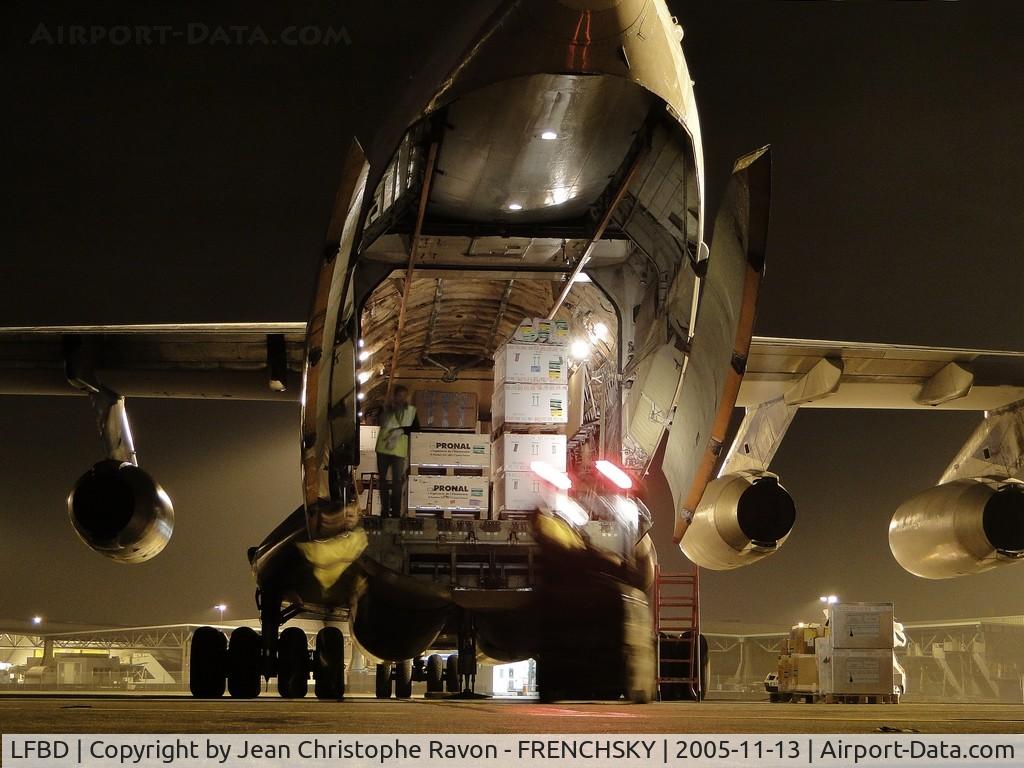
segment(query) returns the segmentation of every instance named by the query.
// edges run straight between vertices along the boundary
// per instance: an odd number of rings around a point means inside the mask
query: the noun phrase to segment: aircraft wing
[[[298,401],[300,396],[306,324],[302,323],[244,323],[105,326],[31,327],[0,328],[0,394],[70,395],[83,393],[68,382],[66,366],[70,350],[76,347],[86,353],[100,381],[123,396],[144,397]]]
[[[0,394],[81,394],[67,380],[64,367],[69,343],[86,344],[94,356],[97,374],[105,384],[125,396],[146,397],[298,401],[305,342],[305,322],[0,328]],[[841,408],[993,410],[1024,400],[1024,352],[978,350],[901,345],[754,337],[736,405],[750,408],[780,397],[799,407]]]
[[[929,408],[981,411],[994,410],[1024,400],[1024,352],[978,350],[900,345],[754,337],[737,401],[737,406],[754,407],[782,396],[788,405],[823,408],[922,409]]]

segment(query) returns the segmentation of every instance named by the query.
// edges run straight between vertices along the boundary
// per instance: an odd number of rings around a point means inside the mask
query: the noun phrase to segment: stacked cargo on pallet
[[[494,484],[492,514],[494,518],[524,517],[544,503],[550,503],[551,487],[531,469],[531,463],[541,461],[561,473],[566,472],[566,425],[568,421],[568,324],[564,321],[536,319],[522,321],[511,341],[496,350],[492,402],[492,469]]]
[[[778,688],[781,693],[788,694],[818,693],[819,688],[819,678],[815,650],[815,642],[826,634],[827,628],[819,624],[805,624],[801,623],[791,629],[786,646],[787,653],[780,657],[778,667]]]
[[[815,650],[820,691],[824,694],[877,696],[882,695],[893,696],[895,684],[894,627],[892,603],[836,603],[828,607],[828,634],[815,640]]]
[[[488,518],[490,459],[489,436],[470,433],[450,432],[420,432],[410,435],[410,475],[408,479],[408,510],[411,515],[430,515],[448,518],[457,517]]]

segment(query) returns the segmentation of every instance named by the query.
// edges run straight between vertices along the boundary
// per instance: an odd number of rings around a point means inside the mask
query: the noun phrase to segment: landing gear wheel
[[[426,688],[428,693],[440,693],[444,691],[444,663],[440,655],[436,654],[432,654],[427,658],[426,665]]]
[[[254,698],[259,696],[261,689],[261,673],[260,669],[261,653],[261,640],[257,632],[249,627],[237,627],[231,634],[227,653],[228,663],[227,688],[233,698]]]
[[[387,699],[391,697],[392,691],[392,687],[391,664],[379,663],[376,666],[376,685],[375,690],[376,698],[381,699]]]
[[[227,654],[227,640],[223,633],[209,626],[204,626],[197,629],[192,635],[189,674],[189,687],[193,696],[199,698],[218,698],[224,695],[226,680]]]
[[[395,697],[401,699],[406,698],[410,698],[412,694],[412,660],[404,660],[395,663]]]
[[[277,683],[279,694],[285,698],[303,698],[308,692],[309,654],[306,635],[304,631],[297,627],[289,627],[281,633],[278,646],[278,666]]]
[[[458,655],[453,653],[449,655],[445,661],[445,671],[444,680],[446,689],[448,693],[461,693],[460,678],[458,664]]]
[[[319,631],[316,637],[316,649],[314,660],[315,693],[318,699],[342,699],[345,691],[345,680],[344,641],[341,631],[335,627],[325,627]]]

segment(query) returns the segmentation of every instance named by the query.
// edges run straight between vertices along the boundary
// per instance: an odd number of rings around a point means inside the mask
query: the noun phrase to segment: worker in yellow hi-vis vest
[[[408,391],[406,387],[399,385],[394,388],[391,402],[386,404],[381,412],[379,431],[376,446],[377,463],[382,513],[384,517],[400,517],[409,449],[409,434],[420,429],[415,407],[408,403]]]

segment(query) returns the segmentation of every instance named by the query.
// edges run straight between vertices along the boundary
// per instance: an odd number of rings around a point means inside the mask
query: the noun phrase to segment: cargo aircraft
[[[197,631],[191,649],[191,689],[198,696],[253,696],[273,676],[283,697],[305,696],[311,674],[318,697],[337,698],[344,692],[344,638],[326,626],[310,652],[301,629],[281,627],[297,614],[349,621],[353,641],[378,661],[377,695],[409,696],[413,678],[426,678],[428,691],[471,689],[478,656],[502,661],[536,657],[541,688],[549,697],[606,696],[646,700],[655,694],[654,644],[648,597],[655,561],[646,518],[671,527],[685,555],[700,568],[725,570],[750,565],[779,551],[795,523],[795,505],[769,464],[797,410],[811,408],[962,409],[983,413],[980,425],[934,486],[896,509],[888,532],[893,555],[905,569],[924,578],[949,578],[1009,565],[1024,558],[1024,353],[752,337],[769,231],[770,151],[764,147],[738,159],[713,226],[706,226],[702,136],[680,26],[661,0],[516,0],[475,4],[473,15],[435,39],[436,47],[371,127],[349,139],[308,317],[299,323],[7,328],[0,330],[0,393],[85,394],[95,411],[106,455],[78,481],[67,500],[71,523],[87,546],[120,563],[137,563],[158,555],[172,533],[172,500],[137,462],[125,397],[220,398],[299,401],[302,504],[250,552],[262,629],[238,628],[228,640],[213,627]],[[577,361],[576,415],[569,426],[570,474],[600,491],[577,496],[573,515],[540,513],[532,520],[363,515],[352,489],[359,453],[360,420],[375,412],[394,385],[477,394],[483,415],[488,412],[492,356],[526,317],[560,319],[592,345]],[[634,489],[607,491],[594,467],[600,458],[639,481]],[[645,477],[667,480],[672,509],[645,496]],[[746,415],[729,444],[730,415],[739,406]],[[424,652],[457,647],[447,658]]]

